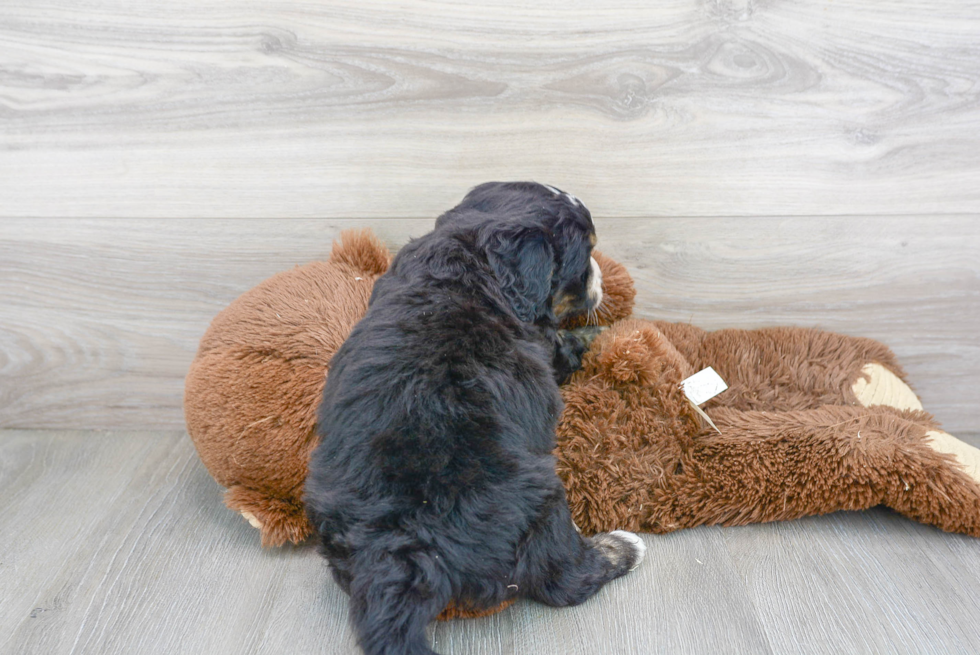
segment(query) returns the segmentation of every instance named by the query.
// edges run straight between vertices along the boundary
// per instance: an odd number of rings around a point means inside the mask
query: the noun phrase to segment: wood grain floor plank
[[[178,432],[99,433],[1,430],[0,435],[0,589],[0,652],[14,654],[83,653],[164,655],[176,652],[249,655],[283,652],[341,654],[356,652],[347,618],[348,602],[311,546],[262,551],[255,531],[221,504],[220,490],[200,463],[187,436]],[[644,535],[649,554],[641,567],[577,608],[554,609],[523,601],[495,617],[436,625],[430,629],[437,651],[449,655],[569,654],[670,652],[682,655],[700,653],[973,653],[980,647],[980,550],[975,539],[943,533],[883,509],[738,528],[705,527],[664,535]],[[967,438],[980,446],[980,435]]]
[[[0,652],[14,653],[11,643],[31,644],[31,652],[59,652],[52,640],[69,638],[64,633],[52,638],[50,624],[62,621],[68,607],[76,603],[88,603],[84,582],[96,574],[85,556],[79,557],[76,549],[81,542],[95,549],[109,537],[103,529],[112,516],[104,513],[104,509],[124,501],[129,476],[113,476],[112,472],[148,460],[158,460],[166,440],[114,440],[106,435],[90,444],[80,439],[60,439],[33,434],[4,432],[0,441],[0,496],[4,510],[4,519],[0,525],[2,536],[0,574],[4,591],[0,596]],[[89,474],[70,474],[72,468]]]
[[[21,653],[267,653],[270,634],[290,641],[290,652],[347,654],[354,650],[342,592],[333,584],[321,559],[312,548],[263,551],[258,545],[256,532],[221,505],[219,489],[203,468],[188,438],[182,433],[104,434],[3,432],[0,447],[5,462],[9,452],[30,451],[26,458],[42,475],[19,475],[12,481],[18,497],[9,499],[8,471],[4,470],[3,501],[19,521],[3,523],[3,588],[18,591],[5,601],[12,610],[1,613],[0,652]],[[48,516],[59,511],[82,525],[81,531]]]
[[[664,535],[646,535],[647,557],[637,570],[604,588],[594,597],[579,607],[556,610],[529,603],[515,608],[515,651],[521,653],[574,654],[603,653],[772,653],[768,639],[737,569],[733,564],[720,528],[707,527]]]
[[[980,44],[980,3],[955,1],[869,4],[855,0],[830,3],[673,0],[658,3],[516,2],[323,2],[255,0],[248,3],[136,3],[10,0],[0,18],[0,178],[0,216],[427,217],[450,205],[462,189],[487,179],[535,178],[576,190],[601,214],[612,216],[939,214],[980,211]]]
[[[839,512],[827,516],[724,530],[725,540],[775,652],[786,653],[836,652],[861,653],[972,653],[980,649],[980,627],[975,618],[980,615],[980,548],[975,538],[945,533],[910,520],[890,510],[880,508],[864,512]],[[980,437],[976,433],[964,435],[965,442],[980,447]]]
[[[275,272],[327,256],[332,241],[343,227],[370,226],[393,247],[430,229],[431,220],[20,220],[0,222],[0,426],[38,428],[183,428],[181,401],[184,376],[210,319],[236,297]],[[980,272],[980,223],[975,216],[923,217],[835,217],[672,219],[598,219],[601,249],[626,265],[637,283],[637,316],[692,323],[707,328],[805,325],[879,339],[897,351],[924,403],[952,433],[976,430],[975,399],[980,380]]]
[[[973,653],[980,647],[980,633],[976,621],[980,600],[976,573],[980,550],[972,537],[942,534],[883,509],[860,513],[846,513],[726,531],[729,546],[775,653],[841,652],[854,653]],[[953,543],[960,556],[933,558],[934,550],[946,550]]]

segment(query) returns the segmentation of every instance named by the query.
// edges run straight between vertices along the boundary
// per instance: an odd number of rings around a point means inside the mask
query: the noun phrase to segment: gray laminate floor
[[[28,654],[319,653],[355,653],[347,618],[347,602],[312,547],[261,550],[255,531],[221,504],[219,487],[206,472],[184,433],[0,431],[0,654]],[[436,650],[445,654],[738,653],[980,653],[980,541],[917,524],[884,509],[740,528],[707,527],[663,536],[645,535],[649,557],[635,573],[613,583],[581,607],[557,610],[525,601],[494,617],[436,625],[432,630]]]

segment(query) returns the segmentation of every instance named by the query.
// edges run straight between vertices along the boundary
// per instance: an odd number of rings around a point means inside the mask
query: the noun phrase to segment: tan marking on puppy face
[[[552,307],[555,316],[560,318],[572,312],[595,308],[601,303],[603,295],[602,290],[602,274],[600,266],[594,258],[590,258],[590,273],[585,292],[585,297],[577,297],[573,294],[568,292],[562,292],[553,298]]]
[[[589,238],[590,245],[594,247],[597,243],[598,239],[597,240],[597,235],[594,233],[592,233]]]
[[[573,310],[575,299],[573,295],[568,293],[563,293],[553,299],[553,312],[558,318]]]

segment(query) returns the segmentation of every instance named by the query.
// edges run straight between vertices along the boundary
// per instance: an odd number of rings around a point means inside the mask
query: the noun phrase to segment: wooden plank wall
[[[563,187],[585,199],[597,217],[602,248],[628,265],[639,285],[638,313],[710,327],[802,324],[880,338],[899,352],[925,402],[952,431],[974,431],[980,367],[980,38],[980,2],[675,0],[660,2],[401,2],[267,0],[198,2],[7,0],[0,15],[0,427],[180,428],[182,378],[208,320],[235,296],[278,270],[325,255],[340,228],[371,225],[394,247],[422,231],[472,185],[489,179],[537,179]]]
[[[418,219],[346,220],[22,220],[4,221],[0,230],[0,427],[179,428],[183,423],[181,407],[183,377],[209,320],[237,295],[277,271],[327,255],[332,240],[343,227],[369,225],[393,245],[426,231],[432,221]],[[828,217],[810,218],[612,219],[600,222],[600,246],[628,265],[638,285],[637,315],[693,323],[709,328],[794,324],[808,325],[882,339],[900,354],[927,406],[953,431],[976,431],[975,397],[980,383],[980,235],[973,217],[942,217]]]

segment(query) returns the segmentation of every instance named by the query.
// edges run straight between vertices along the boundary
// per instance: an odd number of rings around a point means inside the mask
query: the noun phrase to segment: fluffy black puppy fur
[[[574,528],[552,454],[556,421],[563,406],[557,382],[577,367],[584,346],[572,336],[561,338],[556,327],[561,314],[586,310],[596,301],[598,268],[589,255],[596,238],[590,212],[575,198],[550,187],[531,183],[489,183],[472,190],[461,204],[438,219],[434,231],[405,245],[375,286],[368,311],[333,358],[319,414],[320,443],[311,459],[304,500],[336,581],[351,595],[351,616],[361,646],[368,655],[431,654],[424,628],[452,601],[469,608],[488,608],[519,594],[556,606],[578,604],[637,564],[643,553],[641,540],[628,533],[611,533],[583,539]]]

